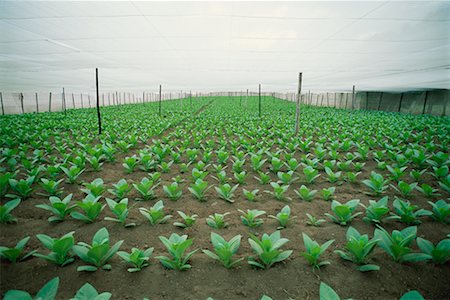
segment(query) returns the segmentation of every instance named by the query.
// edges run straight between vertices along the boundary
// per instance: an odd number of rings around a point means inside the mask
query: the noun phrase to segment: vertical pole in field
[[[36,112],[39,113],[39,109],[38,98],[38,94],[36,91],[35,95],[36,107]]]
[[[379,111],[381,108],[382,100],[383,96],[383,92],[381,92],[378,105],[377,110]]]
[[[83,95],[81,92],[80,94],[81,108],[83,109],[84,108],[83,99]]]
[[[104,93],[102,93],[102,105],[104,108],[105,104],[104,99],[105,101]]]
[[[181,90],[180,95],[180,100],[181,112],[183,109],[183,93]]]
[[[73,109],[77,108],[75,106],[75,102],[74,95],[72,92],[72,97]]]
[[[22,114],[24,114],[24,110],[23,97],[23,93],[20,93],[20,97],[21,105]]]
[[[297,135],[299,130],[299,124],[300,106],[301,89],[302,81],[302,74],[300,71],[299,75],[298,88],[297,99],[296,110],[295,129],[295,135]]]
[[[329,93],[327,92],[326,94],[327,106],[328,108],[329,106]]]
[[[347,109],[348,103],[348,99],[349,93],[346,93],[345,109]]]
[[[422,114],[425,114],[426,107],[429,94],[429,93],[427,90],[425,93],[425,97],[424,102]]]
[[[261,84],[259,84],[259,116],[261,119]]]
[[[66,107],[65,94],[65,90],[63,87],[62,98],[62,104],[64,112],[65,116],[66,114]]]
[[[142,103],[146,102],[145,101],[145,90],[143,93]],[[134,98],[133,99],[134,101]]]
[[[91,108],[91,103],[90,94],[88,94],[88,96],[89,108]]]
[[[99,101],[99,92],[98,75],[98,68],[96,68],[96,89],[97,105],[96,104],[97,108],[98,123],[99,131],[99,135],[100,135],[102,131],[101,126],[101,118]]]
[[[162,108],[161,104],[162,98],[162,88],[160,84],[159,89],[159,116],[163,115],[162,114]]]
[[[49,112],[51,112],[51,104],[52,94],[50,91],[49,96]]]
[[[355,95],[356,97],[355,90],[355,85],[353,85],[352,92],[352,110],[354,110],[355,106]]]
[[[322,95],[321,99],[321,103],[320,106],[323,106],[324,95],[322,93],[321,97]]]
[[[190,104],[192,107],[192,92],[191,90],[189,96],[190,94]]]
[[[403,91],[400,96],[399,104],[398,111],[399,113],[401,111],[401,107],[404,95]]]
[[[337,102],[337,94],[335,91],[334,96],[334,108],[336,108]]]
[[[1,91],[0,94],[0,99],[2,111],[2,115],[6,114],[4,112],[4,110],[3,97]]]
[[[245,107],[247,107],[248,101],[248,97],[249,91],[248,88],[246,92]]]
[[[111,104],[110,99],[110,94],[108,91],[108,106],[112,105]]]

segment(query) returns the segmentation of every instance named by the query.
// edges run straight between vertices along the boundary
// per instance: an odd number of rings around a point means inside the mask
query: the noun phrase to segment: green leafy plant
[[[342,259],[350,261],[360,266],[356,269],[362,272],[371,271],[376,271],[380,269],[379,266],[371,264],[367,264],[368,256],[372,253],[376,246],[379,240],[375,239],[369,240],[368,234],[362,235],[354,228],[350,226],[347,231],[346,236],[347,242],[344,250],[335,250],[334,252],[338,254]]]
[[[40,240],[44,247],[51,251],[48,255],[41,254],[39,253],[35,253],[34,256],[44,259],[61,266],[64,266],[73,262],[74,260],[72,253],[72,247],[74,246],[75,242],[73,235],[74,231],[64,234],[61,238],[51,238],[50,236],[43,234],[39,234],[35,236]]]
[[[42,194],[40,195],[49,196],[58,196],[62,194],[64,188],[60,187],[59,185],[63,180],[63,179],[56,181],[43,178],[42,177],[40,185],[42,188],[46,193],[47,194]]]
[[[88,244],[83,242],[79,242],[78,244],[73,246],[73,251],[79,258],[90,265],[85,265],[77,267],[77,271],[88,271],[90,272],[95,271],[101,268],[105,270],[110,270],[112,266],[107,263],[119,249],[123,242],[123,240],[117,242],[112,246],[110,246],[109,233],[107,229],[103,227],[96,232],[92,240],[92,244]]]
[[[223,213],[225,214],[214,213],[214,215],[209,215],[209,216],[206,220],[207,225],[215,229],[220,229],[228,227],[229,223],[225,222],[225,216],[230,214],[229,212]]]
[[[255,228],[260,226],[263,224],[263,220],[257,217],[261,216],[266,213],[265,211],[254,209],[247,209],[247,213],[242,210],[238,209],[238,211],[242,214],[240,217],[243,224],[251,228]]]
[[[272,186],[273,190],[274,191],[263,191],[270,194],[272,194],[275,198],[276,200],[281,201],[285,201],[290,200],[290,198],[285,196],[285,194],[287,191],[289,187],[289,185],[280,185],[279,183],[275,182],[271,182],[270,185]]]
[[[312,268],[321,269],[319,268],[323,266],[331,263],[328,261],[319,261],[320,257],[334,241],[335,240],[330,240],[326,242],[322,245],[320,245],[315,241],[310,238],[306,233],[302,233],[304,244],[307,252],[303,252],[299,253],[314,267]]]
[[[436,197],[441,195],[437,193],[438,191],[438,190],[431,187],[431,186],[427,184],[423,184],[420,186],[416,186],[416,189],[427,197],[430,198]]]
[[[237,235],[230,239],[230,241],[226,241],[223,237],[218,234],[211,232],[211,242],[215,251],[213,252],[207,249],[201,251],[213,259],[220,261],[223,265],[225,267],[229,269],[233,267],[245,258],[236,259],[238,260],[233,260],[233,256],[235,255],[239,248],[241,240],[241,235]]]
[[[366,212],[365,210],[366,216],[362,218],[366,222],[372,223],[379,224],[387,220],[392,219],[392,217],[387,217],[385,216],[389,213],[388,202],[388,197],[386,196],[377,201],[373,200],[369,200],[369,206],[366,207],[366,206],[360,203],[361,206],[365,208]]]
[[[90,300],[88,299],[97,300],[108,300],[111,298],[112,294],[108,292],[104,292],[100,294],[98,292],[91,284],[87,283],[85,283],[77,292],[75,296],[70,300]]]
[[[57,294],[59,283],[59,277],[56,277],[46,283],[38,292],[34,298],[27,292],[19,290],[10,290],[6,292],[3,299],[6,300],[34,300],[32,299],[41,300],[54,300]]]
[[[0,223],[4,224],[13,223],[17,223],[17,218],[12,215],[11,212],[13,210],[20,204],[21,200],[18,198],[11,200],[2,205],[0,205]]]
[[[149,180],[148,178],[144,177],[139,183],[133,184],[134,189],[138,192],[139,196],[136,200],[140,200],[145,201],[150,200],[156,198],[156,196],[154,190],[159,184],[160,183],[154,184],[153,180]]]
[[[176,233],[172,233],[169,239],[160,235],[159,238],[166,248],[171,256],[171,258],[164,256],[157,256],[156,258],[161,262],[163,266],[169,269],[182,270],[186,270],[191,268],[191,266],[188,262],[192,255],[200,249],[196,249],[184,255],[185,251],[192,245],[194,239],[188,239],[187,235],[180,236]]]
[[[388,187],[387,185],[389,181],[384,179],[383,176],[373,171],[372,170],[370,177],[370,179],[361,181],[372,190],[372,194],[376,196],[378,196],[385,192],[385,191]]]
[[[286,172],[278,172],[277,175],[281,183],[285,185],[289,185],[297,180],[298,178],[294,176],[294,171],[290,171]]]
[[[317,193],[319,191],[315,190],[310,190],[304,185],[302,185],[297,192],[297,190],[294,190],[294,191],[300,198],[301,199],[308,202],[311,202],[314,197]]]
[[[433,214],[429,211],[424,209],[419,209],[418,205],[413,205],[408,201],[404,201],[399,199],[395,199],[393,203],[395,213],[391,213],[393,219],[397,220],[408,225],[414,225],[422,223],[418,218],[422,216],[429,216]]]
[[[312,183],[320,176],[319,171],[310,166],[306,166],[303,170],[303,172],[305,176],[307,183]]]
[[[162,200],[160,200],[154,204],[150,209],[144,208],[139,208],[140,213],[147,218],[151,225],[162,224],[166,223],[172,216],[173,215],[165,215],[164,210],[164,205]]]
[[[252,249],[257,257],[249,256],[248,259],[248,263],[253,266],[263,269],[268,269],[274,264],[285,260],[291,255],[293,251],[291,250],[282,251],[280,248],[290,240],[281,237],[280,231],[276,231],[269,235],[266,233],[263,234],[260,241],[255,235],[250,234],[248,241]]]
[[[90,183],[84,183],[82,184],[86,187],[85,188],[80,190],[86,194],[90,194],[94,196],[94,197],[98,197],[102,196],[105,191],[106,191],[106,187],[104,186],[104,182],[102,178],[96,178]]]
[[[283,168],[283,163],[280,159],[276,157],[272,157],[271,159],[271,163],[270,170],[275,173],[276,173],[281,170],[282,166]]]
[[[169,185],[163,185],[163,189],[166,194],[170,200],[175,201],[179,199],[182,195],[182,189],[177,182],[173,182]]]
[[[251,191],[244,189],[243,188],[243,193],[247,200],[252,201],[252,202],[256,201],[256,196],[259,191],[259,189],[256,189]]]
[[[326,222],[324,219],[318,219],[314,216],[313,216],[308,213],[306,213],[308,220],[306,223],[308,225],[317,227]]]
[[[9,179],[9,184],[14,194],[7,194],[6,197],[13,198],[19,198],[23,200],[28,198],[30,197],[33,190],[32,186],[35,180],[35,176],[30,176],[25,179],[19,179],[21,180],[12,179],[14,178]]]
[[[275,215],[277,216],[271,215],[267,216],[276,220],[277,220],[279,224],[279,227],[276,229],[281,229],[286,228],[287,225],[289,221],[297,217],[295,216],[291,218],[290,219],[291,214],[291,210],[289,206],[287,205],[283,207],[280,212]]]
[[[37,251],[32,251],[26,254],[23,253],[24,249],[30,238],[29,235],[18,242],[15,247],[10,248],[2,246],[0,248],[0,257],[4,259],[6,259],[13,263],[24,260],[34,254]]]
[[[149,261],[153,253],[154,248],[152,247],[145,250],[141,250],[133,247],[130,253],[128,253],[124,251],[118,251],[117,254],[120,257],[127,263],[133,266],[133,267],[127,269],[129,273],[141,271],[144,267],[146,267],[150,265]]]
[[[428,259],[432,260],[436,264],[443,264],[447,263],[450,259],[450,239],[444,239],[439,242],[435,245],[431,242],[425,239],[418,237],[416,241],[417,244],[422,253],[428,255]]]
[[[205,193],[208,189],[212,187],[213,186],[209,186],[208,188],[208,183],[205,181],[201,179],[197,179],[194,184],[191,184],[191,185],[188,189],[194,196],[196,198],[200,201],[205,201]]]
[[[95,197],[89,194],[81,201],[76,201],[76,206],[81,209],[83,213],[77,212],[79,211],[74,211],[70,212],[71,217],[75,219],[80,220],[86,223],[91,223],[95,221],[98,217],[102,210],[105,208],[106,204],[102,205],[99,201],[101,197]]]
[[[331,210],[334,212],[335,216],[332,215],[328,213],[324,214],[329,217],[332,221],[342,226],[346,226],[348,224],[356,217],[361,214],[363,212],[353,213],[358,205],[360,201],[359,199],[354,199],[342,204],[335,200],[332,201],[331,206]]]
[[[60,222],[64,221],[65,217],[70,214],[77,205],[70,205],[73,194],[68,194],[65,198],[61,199],[55,196],[49,197],[50,205],[46,204],[40,204],[35,206],[37,207],[51,212],[54,215],[47,218],[50,223]]]
[[[357,176],[362,173],[360,172],[346,172],[345,180],[351,183],[355,183],[357,180]]]
[[[129,157],[125,157],[125,158],[122,165],[126,170],[128,174],[131,174],[135,169],[139,161],[135,154],[134,156]]]
[[[393,181],[397,181],[404,175],[404,171],[408,168],[406,167],[392,167],[389,165],[386,166],[387,170],[391,173],[391,178]]]
[[[107,205],[116,217],[117,218],[105,217],[104,220],[110,221],[117,222],[124,226],[125,228],[129,227],[133,227],[137,225],[134,223],[126,223],[126,219],[127,219],[129,213],[128,204],[128,198],[125,198],[117,202],[111,199],[107,198],[106,199]]]
[[[237,184],[232,187],[228,184],[224,184],[222,185],[217,186],[219,187],[214,187],[216,191],[222,199],[223,199],[228,202],[232,203],[235,201],[231,198],[234,196],[234,193],[239,185]]]
[[[264,164],[267,160],[268,159],[262,159],[262,155],[252,155],[250,158],[251,166],[253,170],[253,171],[258,172],[260,171]]]
[[[319,294],[319,299],[322,300],[341,300],[341,298],[339,296],[330,286],[323,282],[320,283]]]
[[[327,173],[328,177],[328,181],[332,183],[338,182],[342,177],[342,173],[341,171],[335,172],[332,171],[329,167],[325,167],[325,172]]]
[[[323,188],[321,191],[322,197],[325,201],[329,201],[333,199],[334,194],[335,190],[335,187],[331,187],[327,188]]]
[[[427,202],[432,206],[432,213],[430,216],[436,221],[441,222],[446,224],[450,224],[450,204],[448,203],[444,200],[438,200],[438,201],[434,203],[430,201]]]
[[[259,176],[259,177],[254,176],[254,178],[260,183],[258,184],[264,185],[269,183],[271,179],[269,174],[268,173],[264,173],[260,171],[258,172]]]
[[[396,186],[392,185],[391,185],[397,192],[401,193],[403,197],[407,198],[416,187],[417,185],[417,183],[413,183],[409,184],[403,181],[399,181],[398,184],[398,189]]]
[[[399,300],[425,300],[425,299],[418,291],[414,290],[408,292],[404,294],[403,294]]]
[[[84,171],[86,169],[83,169],[77,166],[71,166],[70,168],[66,168],[61,166],[61,170],[64,172],[67,177],[67,181],[72,184],[76,182],[76,181],[79,177]]]
[[[177,227],[183,228],[187,228],[193,226],[195,223],[198,216],[198,215],[195,214],[191,215],[187,215],[183,212],[181,211],[177,211],[177,212],[182,218],[184,222],[185,223],[178,222],[174,222],[173,225]]]
[[[113,184],[113,188],[112,189],[108,189],[108,192],[115,196],[116,199],[121,199],[125,198],[132,188],[132,186],[131,185],[127,183],[125,179],[121,179],[115,184]]]

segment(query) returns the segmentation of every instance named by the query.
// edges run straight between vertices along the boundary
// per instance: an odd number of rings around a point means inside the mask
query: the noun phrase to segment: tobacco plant
[[[50,223],[60,222],[64,221],[65,217],[71,213],[76,206],[75,204],[71,205],[70,204],[73,194],[68,194],[65,198],[61,199],[59,197],[53,196],[49,197],[50,204],[40,204],[35,206],[37,207],[51,212],[54,215],[47,218]]]
[[[442,240],[435,245],[431,242],[425,239],[418,237],[416,241],[417,244],[422,253],[428,255],[428,259],[432,260],[436,264],[443,264],[447,263],[450,259],[450,239],[448,238]]]
[[[124,251],[118,251],[117,254],[120,257],[127,263],[133,266],[133,267],[128,268],[127,271],[131,273],[140,271],[144,268],[150,265],[149,261],[153,253],[154,248],[152,247],[145,250],[141,250],[133,247],[130,253],[128,253]]]
[[[334,216],[328,213],[324,214],[329,217],[332,221],[342,226],[346,226],[347,225],[356,217],[361,214],[363,212],[353,213],[357,207],[360,201],[359,199],[353,199],[344,204],[342,204],[334,199],[331,204],[331,209],[334,213],[335,215]]]
[[[234,193],[239,185],[237,184],[232,187],[228,184],[224,184],[222,185],[217,186],[219,187],[214,187],[216,191],[222,199],[223,199],[228,202],[232,203],[235,201],[231,198],[234,196]]]
[[[106,205],[107,204],[102,205],[99,201],[101,197],[95,197],[89,194],[81,201],[76,201],[76,206],[81,209],[82,213],[78,211],[71,211],[70,213],[71,217],[75,219],[80,220],[86,223],[92,223],[97,219],[99,215]]]
[[[217,260],[222,263],[225,268],[229,269],[233,267],[245,258],[236,259],[238,260],[233,260],[233,256],[235,255],[239,248],[241,240],[241,235],[237,235],[232,238],[227,242],[223,237],[218,234],[211,232],[211,242],[215,252],[205,249],[201,251],[213,259]]]
[[[306,186],[302,185],[297,192],[297,190],[294,190],[294,191],[300,198],[301,199],[308,202],[311,202],[318,191],[316,190],[309,190]]]
[[[331,263],[328,261],[319,261],[320,257],[334,241],[335,240],[330,240],[326,242],[322,245],[320,245],[315,241],[310,238],[306,233],[302,234],[306,250],[307,251],[299,253],[312,265],[313,268],[320,269],[320,267],[325,266],[323,265],[328,265]]]
[[[403,201],[399,199],[395,199],[393,203],[395,213],[391,213],[393,219],[397,220],[408,225],[416,225],[421,223],[418,217],[433,215],[430,211],[423,209],[419,209],[419,207],[410,203],[409,201]]]
[[[428,202],[432,207],[431,215],[430,216],[436,221],[446,224],[450,224],[450,204],[446,202],[448,201],[442,200],[437,200],[439,201],[432,203],[434,202],[428,201]]]
[[[247,213],[242,210],[238,209],[238,211],[242,214],[240,217],[243,224],[251,228],[255,228],[260,226],[263,224],[263,220],[257,217],[261,216],[267,212],[255,209],[247,209]]]
[[[283,207],[280,212],[275,215],[277,216],[271,215],[267,216],[276,220],[277,220],[279,224],[279,227],[276,229],[281,229],[286,228],[287,225],[289,221],[297,217],[295,216],[291,218],[290,219],[291,214],[291,210],[289,206],[287,205]]]
[[[162,200],[160,200],[154,204],[150,209],[144,208],[139,208],[140,213],[145,217],[147,218],[151,225],[162,224],[166,223],[168,219],[169,219],[173,216],[171,215],[165,215],[164,210],[164,205]]]
[[[35,250],[30,252],[26,254],[23,253],[24,249],[30,238],[29,235],[18,242],[15,247],[7,248],[9,247],[0,246],[0,258],[6,259],[13,263],[24,260],[32,255],[37,251]]]
[[[134,223],[126,223],[126,220],[128,216],[129,212],[128,205],[128,198],[125,198],[117,202],[111,199],[107,198],[106,199],[107,204],[111,211],[116,217],[117,218],[105,217],[104,220],[111,221],[119,223],[126,228],[129,227],[133,227],[137,225]]]
[[[198,216],[198,215],[195,214],[191,215],[187,215],[183,212],[181,211],[177,211],[177,212],[182,218],[184,222],[185,223],[179,222],[174,222],[173,225],[177,227],[183,228],[187,228],[193,226],[195,223]]]
[[[172,257],[162,256],[158,256],[154,258],[160,260],[161,264],[165,267],[169,269],[182,270],[186,270],[191,268],[191,266],[188,262],[192,255],[200,249],[194,250],[184,255],[185,251],[192,245],[194,239],[188,239],[187,235],[180,236],[176,233],[172,233],[169,239],[160,235],[159,238],[164,245],[171,256]]]
[[[276,231],[269,235],[266,233],[263,234],[261,240],[255,236],[251,234],[248,240],[249,243],[256,256],[257,257],[249,256],[248,259],[248,263],[253,266],[263,269],[268,269],[274,264],[285,260],[292,254],[293,250],[288,250],[284,251],[280,249],[283,245],[290,241],[285,238],[281,238],[280,231]]]
[[[73,262],[74,260],[72,252],[72,247],[74,246],[75,242],[73,235],[74,231],[64,234],[61,238],[51,238],[50,236],[43,234],[39,234],[35,236],[40,240],[44,247],[51,251],[48,255],[38,253],[34,253],[33,255],[40,258],[47,260],[58,265],[62,267]]]
[[[95,197],[101,197],[106,190],[106,186],[105,188],[103,179],[99,178],[95,178],[91,183],[83,183],[83,184],[85,188],[80,190],[82,191],[86,194],[90,194],[94,196]]]
[[[170,200],[175,201],[177,201],[182,195],[182,190],[178,183],[177,182],[173,182],[169,185],[163,185],[163,189],[166,194]]]
[[[209,216],[206,220],[207,225],[215,229],[220,229],[228,227],[229,224],[225,221],[225,216],[230,214],[229,212],[223,213],[225,214],[214,213],[214,215],[209,215]]]
[[[58,291],[59,281],[59,277],[56,277],[46,283],[38,292],[34,298],[27,292],[19,290],[10,290],[5,293],[3,300],[34,300],[32,299],[39,300],[55,300]]]
[[[20,204],[21,200],[18,198],[11,200],[2,205],[0,205],[0,223],[4,224],[13,223],[17,223],[17,218],[11,214],[12,209],[13,210]]]
[[[138,192],[139,196],[139,197],[134,200],[143,201],[147,201],[156,198],[156,196],[154,190],[159,184],[160,183],[154,184],[153,180],[149,180],[148,178],[144,177],[139,183],[133,184],[134,189]]]
[[[213,186],[209,186],[208,188],[208,183],[199,178],[199,179],[196,180],[194,184],[191,184],[191,185],[188,189],[194,196],[196,198],[200,201],[202,202],[206,200],[205,197],[205,193],[208,189],[212,187]]]
[[[108,192],[115,196],[116,199],[121,199],[125,198],[128,193],[132,188],[132,186],[131,185],[127,183],[125,179],[121,179],[115,184],[113,184],[113,188],[112,189],[108,189]]]

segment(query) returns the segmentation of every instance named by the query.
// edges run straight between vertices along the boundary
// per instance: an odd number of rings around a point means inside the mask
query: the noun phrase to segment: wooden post
[[[321,102],[320,106],[323,106],[324,95],[322,93]]]
[[[108,91],[108,106],[112,105],[111,104],[110,99],[110,94]]]
[[[381,109],[381,105],[383,96],[383,92],[381,92],[380,96],[377,110],[379,111]]]
[[[334,108],[336,108],[337,98],[337,94],[335,91],[334,96]]]
[[[36,91],[35,95],[36,107],[36,112],[39,113],[38,97],[38,94]]]
[[[162,108],[161,104],[162,98],[162,88],[160,84],[159,89],[159,116],[163,115],[162,114]]]
[[[353,85],[352,92],[352,110],[354,110],[355,104],[355,85]]]
[[[2,115],[6,114],[5,113],[4,110],[3,97],[1,91],[0,94],[0,99],[2,111]]]
[[[327,91],[326,95],[327,103],[327,107],[329,107],[329,94]]]
[[[261,119],[261,84],[259,84],[259,116]]]
[[[89,93],[88,96],[89,108],[91,108],[91,104],[90,95]]]
[[[301,89],[302,81],[302,74],[300,71],[299,75],[297,99],[296,110],[295,130],[295,135],[297,135],[299,130],[299,124],[300,106]]]
[[[84,108],[83,99],[83,95],[84,94],[80,93],[81,104],[82,110]]]
[[[63,86],[62,99],[62,107],[64,111],[65,116],[66,114],[66,107],[65,94],[65,90]]]
[[[245,105],[247,108],[248,101],[248,97],[249,91],[247,88],[246,95]]]
[[[23,93],[20,93],[20,97],[21,105],[22,114],[24,114],[24,108],[23,97]]]
[[[369,101],[369,93],[370,92],[366,91],[366,110],[368,110],[368,107],[369,103],[368,105]]]
[[[51,112],[51,104],[52,94],[50,91],[49,96],[49,112]]]
[[[347,109],[348,103],[348,99],[349,93],[346,93],[345,109]]]
[[[72,97],[73,109],[77,108],[75,106],[75,102],[74,95],[72,92]]]
[[[181,90],[180,95],[180,100],[181,112],[183,109],[183,93]]]
[[[427,90],[425,93],[425,97],[424,102],[422,114],[425,114],[426,107],[429,93]]]
[[[399,104],[398,111],[399,113],[401,111],[401,107],[404,95],[403,91],[400,96]]]
[[[99,134],[100,136],[102,132],[101,123],[101,118],[99,101],[99,92],[98,75],[98,68],[96,68],[96,88],[97,106],[97,112],[98,120]]]

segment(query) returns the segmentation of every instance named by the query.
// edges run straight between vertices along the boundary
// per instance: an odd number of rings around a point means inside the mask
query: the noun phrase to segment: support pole
[[[23,97],[23,93],[20,93],[20,97],[21,105],[22,114],[24,114],[24,108]]]
[[[353,85],[352,92],[352,110],[354,110],[355,104],[355,85]]]
[[[91,108],[91,103],[90,94],[88,94],[88,96],[89,108]]]
[[[99,96],[99,92],[98,75],[98,68],[96,68],[96,89],[97,107],[98,124],[99,130],[99,134],[100,136],[102,132],[101,123],[101,119],[100,108],[99,101],[100,103]]]
[[[36,112],[39,113],[39,109],[38,98],[38,94],[36,91],[35,95],[36,107]]]
[[[346,93],[345,109],[347,109],[348,103],[348,99],[349,93]]]
[[[2,115],[6,114],[5,113],[4,110],[3,97],[1,91],[0,94],[0,99],[2,111]]]
[[[427,90],[425,93],[425,97],[424,102],[422,114],[425,114],[426,107],[429,93]]]
[[[63,87],[62,98],[62,107],[64,111],[65,116],[66,114],[66,107],[65,94],[65,90]]]
[[[383,96],[383,92],[381,92],[380,96],[377,110],[380,111],[381,107],[382,100]]]
[[[72,97],[73,109],[77,108],[75,106],[75,102],[74,95],[72,92]]]
[[[366,110],[368,110],[369,100],[369,93],[367,90],[366,95]]]
[[[52,94],[50,91],[49,96],[49,112],[51,112],[51,104]]]
[[[159,89],[159,116],[163,115],[162,114],[162,108],[161,104],[162,98],[162,88],[160,84]]]
[[[259,116],[261,119],[261,84],[259,84]]]
[[[295,135],[298,135],[299,128],[299,124],[300,106],[301,89],[302,81],[302,74],[300,71],[299,75],[298,88],[297,98],[296,111],[295,130]]]
[[[403,91],[400,96],[399,107],[398,108],[398,112],[402,111],[401,110],[402,103],[404,95]]]
[[[83,95],[84,94],[80,93],[81,105],[82,110],[84,108],[83,99]]]

